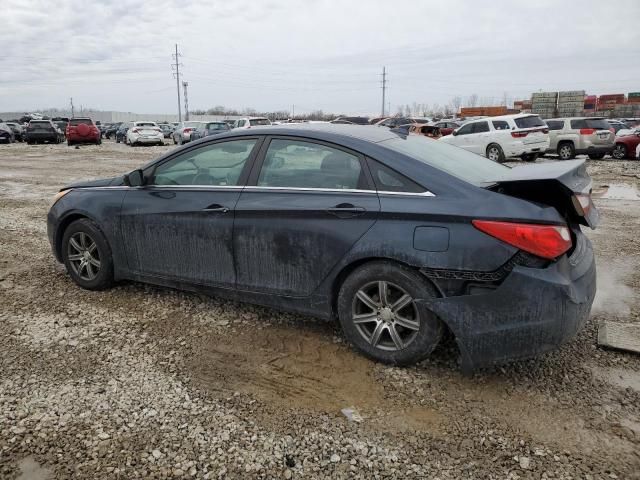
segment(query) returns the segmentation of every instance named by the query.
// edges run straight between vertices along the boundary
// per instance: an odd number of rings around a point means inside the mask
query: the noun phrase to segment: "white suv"
[[[468,122],[448,135],[438,140],[460,147],[477,154],[485,156],[493,161],[502,162],[508,157],[519,157],[526,161],[535,161],[537,157],[545,152],[549,146],[549,139],[548,128],[538,115],[524,114],[516,114],[484,118]]]
[[[144,121],[137,121],[135,122],[131,122],[126,134],[126,143],[132,146],[139,144],[149,144],[164,145],[164,134],[156,122]]]
[[[247,129],[252,127],[261,126],[270,126],[271,122],[267,118],[261,117],[248,117],[246,118],[242,118],[235,121],[234,128]]]

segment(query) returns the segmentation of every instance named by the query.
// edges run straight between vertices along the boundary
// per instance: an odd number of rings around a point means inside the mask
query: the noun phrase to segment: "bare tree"
[[[454,115],[457,115],[459,113],[461,105],[462,105],[462,100],[460,96],[456,96],[451,99],[451,100],[450,104],[454,112]]]
[[[469,107],[473,107],[477,106],[478,102],[478,95],[474,93],[467,98],[467,106]]]

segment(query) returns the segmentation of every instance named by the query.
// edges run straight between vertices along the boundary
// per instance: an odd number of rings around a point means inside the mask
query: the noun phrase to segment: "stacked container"
[[[640,92],[631,92],[629,93],[628,94],[628,98],[627,103],[631,104],[640,105]]]
[[[464,117],[483,116],[498,116],[507,114],[507,106],[486,106],[484,107],[463,107],[460,111],[460,115]]]
[[[518,110],[522,113],[531,113],[532,106],[532,102],[529,100],[516,100],[518,101],[514,101],[514,109]]]
[[[621,105],[625,104],[625,94],[607,94],[605,95],[600,95],[598,98],[598,102],[597,106],[598,114],[602,116],[609,117],[615,115],[615,110],[617,105]]]
[[[583,116],[584,113],[585,93],[584,89],[579,91],[562,91],[558,93],[557,112],[558,117],[574,117]]]
[[[558,97],[558,92],[536,92],[532,94],[532,104],[531,113],[537,114],[543,118],[553,118],[556,114],[556,108]]]

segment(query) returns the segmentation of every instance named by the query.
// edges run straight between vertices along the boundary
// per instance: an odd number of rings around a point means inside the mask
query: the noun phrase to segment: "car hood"
[[[70,189],[83,188],[99,187],[116,186],[120,186],[124,185],[124,176],[119,176],[115,177],[102,179],[90,180],[85,180],[68,184],[59,190],[62,191]]]

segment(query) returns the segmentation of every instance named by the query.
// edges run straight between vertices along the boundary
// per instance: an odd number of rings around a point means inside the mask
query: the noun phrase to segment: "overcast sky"
[[[50,107],[67,107],[72,95],[76,106],[143,113],[174,113],[177,109],[176,86],[170,66],[175,42],[179,45],[184,80],[189,82],[189,109],[204,109],[218,105],[238,108],[251,107],[260,110],[290,109],[295,103],[297,113],[317,109],[339,113],[379,113],[381,106],[381,66],[387,66],[389,85],[387,97],[394,113],[398,105],[410,103],[447,104],[456,94],[464,98],[473,94],[495,103],[504,97],[525,98],[534,90],[587,90],[589,94],[640,92],[640,0],[617,0],[614,4],[602,0],[562,1],[553,0],[497,1],[463,0],[412,1],[368,0],[205,0],[101,0],[7,0],[3,1],[0,34],[0,111],[32,111]]]

